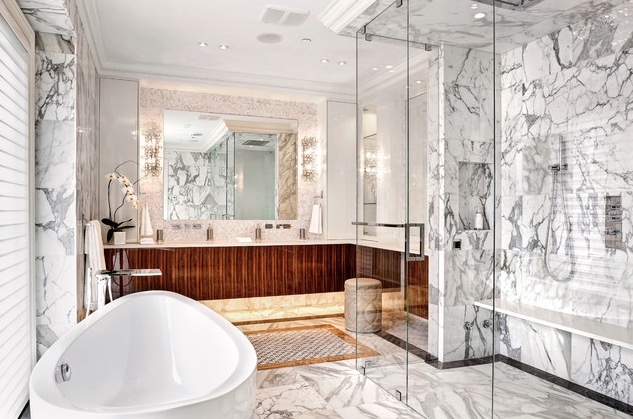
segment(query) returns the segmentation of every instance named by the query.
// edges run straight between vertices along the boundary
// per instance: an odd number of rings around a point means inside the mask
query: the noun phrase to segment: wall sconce
[[[302,154],[302,160],[301,164],[302,168],[302,178],[307,181],[312,181],[316,180],[317,174],[317,141],[315,137],[305,137],[301,140]]]
[[[145,160],[144,169],[146,175],[150,175],[153,177],[157,177],[161,171],[161,164],[160,151],[162,147],[161,144],[161,133],[158,125],[154,123],[150,123],[144,131],[145,142],[143,146],[143,154],[142,158]]]

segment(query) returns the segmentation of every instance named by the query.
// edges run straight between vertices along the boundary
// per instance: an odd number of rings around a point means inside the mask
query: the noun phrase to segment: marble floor
[[[494,391],[492,384],[493,368],[491,364],[440,370],[375,334],[358,334],[360,342],[378,352],[377,356],[349,360],[258,371],[257,380],[256,409],[252,419],[392,419],[471,419],[475,418],[518,419],[538,418],[549,419],[578,419],[627,418],[632,417],[502,363],[494,364]],[[266,322],[237,326],[243,331],[248,331],[330,324],[351,335],[356,335],[344,330],[344,317],[337,316],[330,318]],[[398,322],[398,315],[385,317],[385,329],[394,336],[399,335],[405,330]],[[424,319],[414,319],[417,334],[424,325]],[[30,418],[28,409],[20,419]],[[398,391],[401,395],[404,404],[395,397]],[[361,366],[366,366],[364,375],[359,372]],[[408,379],[405,373],[408,361]]]
[[[630,418],[630,416],[505,364],[497,362],[494,366],[494,391],[492,385],[493,365],[489,364],[443,370],[439,370],[375,334],[359,334],[359,341],[380,353],[377,357],[359,358],[359,365],[353,360],[269,370],[258,373],[257,406],[254,419],[308,418],[418,418],[441,419],[505,418],[516,419],[539,418],[563,419],[576,418]],[[265,323],[239,326],[243,331],[273,328],[283,328],[304,325],[331,324],[344,331],[344,318],[337,317],[329,319],[320,319]],[[395,399],[398,390],[408,405]],[[367,365],[364,377],[356,368]],[[408,380],[404,372],[408,360]],[[396,331],[397,325],[390,325],[390,331]]]

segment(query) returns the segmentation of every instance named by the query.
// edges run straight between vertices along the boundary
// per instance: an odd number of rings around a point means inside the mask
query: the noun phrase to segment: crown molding
[[[318,18],[325,27],[338,34],[373,4],[374,4],[375,0],[334,0],[319,14]]]
[[[90,48],[95,54],[96,61],[97,73],[101,74],[106,62],[104,44],[101,35],[101,29],[99,21],[97,8],[95,0],[76,1],[79,16],[83,24],[84,31]]]
[[[164,81],[170,83],[189,83],[195,85],[207,85],[216,86],[222,90],[233,90],[255,94],[262,94],[266,97],[277,94],[285,97],[300,96],[308,98],[310,102],[317,102],[326,98],[331,99],[339,98],[348,100],[355,96],[355,87],[351,84],[347,87],[341,85],[268,76],[264,78],[260,75],[255,75],[203,69],[198,69],[156,65],[151,65],[107,62],[100,70],[100,76],[138,79],[150,82],[155,81]]]
[[[317,103],[325,99],[344,100],[352,100],[355,96],[355,88],[352,82],[348,87],[338,84],[317,82],[284,78],[271,76],[265,77],[240,73],[226,72],[214,70],[189,68],[163,65],[136,64],[107,61],[98,15],[98,6],[96,0],[77,1],[79,14],[83,21],[90,48],[95,52],[97,72],[100,76],[118,78],[133,79],[147,81],[152,84],[158,81],[162,81],[173,86],[179,83],[195,85],[201,88],[206,85],[229,94],[233,92],[239,92],[243,95],[271,98],[280,97],[289,100],[299,100]]]

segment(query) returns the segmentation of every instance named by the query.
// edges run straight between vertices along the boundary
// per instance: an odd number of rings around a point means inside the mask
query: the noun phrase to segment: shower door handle
[[[371,222],[357,221],[350,224],[357,226],[385,227],[392,228],[405,228],[405,258],[407,262],[412,261],[422,261],[425,259],[424,240],[425,223],[387,223]],[[420,252],[420,256],[410,256],[410,245],[411,235],[410,228],[419,228],[420,238],[419,246]]]
[[[423,261],[425,257],[424,240],[424,223],[407,223],[405,226],[405,259],[407,262],[414,261]],[[413,226],[419,228],[419,238],[420,236],[419,249],[420,253],[419,256],[411,256],[410,253],[411,233],[410,230]]]

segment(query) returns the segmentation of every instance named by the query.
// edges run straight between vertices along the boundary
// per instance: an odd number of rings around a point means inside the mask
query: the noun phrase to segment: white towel
[[[140,236],[140,244],[154,244],[153,233],[154,235],[152,226],[149,211],[148,204],[146,201],[143,206],[141,221]]]
[[[322,234],[322,223],[321,204],[315,204],[312,209],[312,213],[310,225],[309,232],[315,234]]]
[[[97,271],[106,269],[104,251],[101,230],[101,223],[97,220],[93,220],[86,225],[85,232],[84,252],[87,256],[86,261],[85,284],[85,301],[86,309],[91,310],[101,307],[105,304],[105,284],[99,284],[95,274]]]

